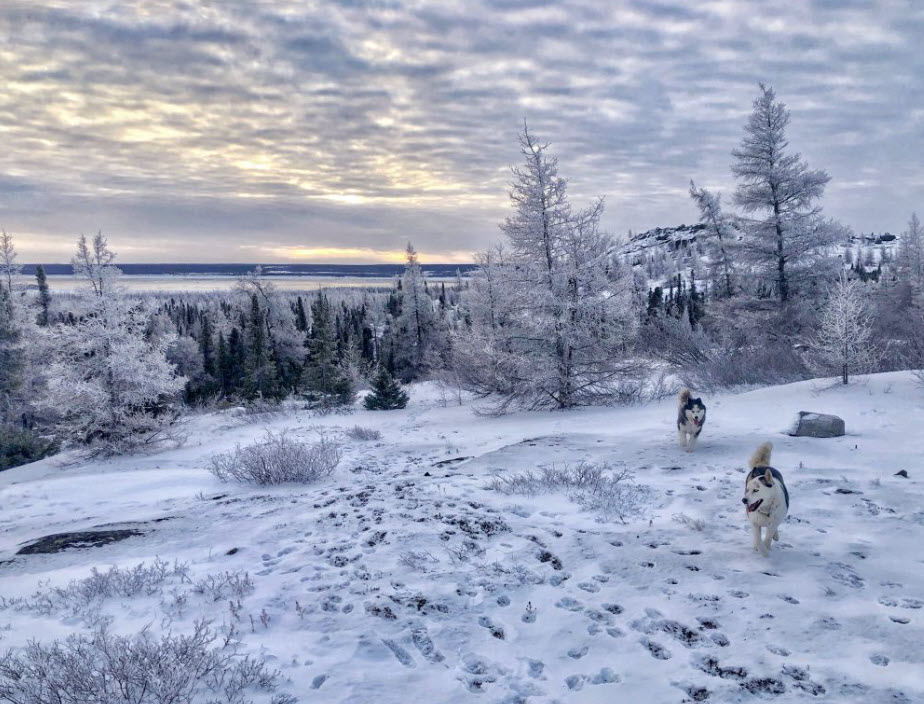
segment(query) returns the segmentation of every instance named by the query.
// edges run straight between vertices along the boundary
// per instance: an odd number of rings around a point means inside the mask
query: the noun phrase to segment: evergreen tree
[[[22,382],[21,374],[24,366],[23,351],[21,345],[21,331],[16,323],[11,296],[5,286],[0,286],[0,424],[7,422],[15,415],[15,406],[14,397]]]
[[[734,202],[750,217],[741,219],[744,235],[740,249],[746,260],[756,266],[759,273],[775,282],[776,294],[781,306],[786,304],[794,287],[804,279],[816,278],[819,274],[819,267],[827,257],[827,249],[842,233],[842,229],[834,223],[821,219],[821,209],[817,204],[823,195],[829,176],[824,170],[810,170],[799,153],[788,153],[787,126],[791,116],[784,104],[777,100],[773,89],[760,85],[760,94],[754,102],[754,109],[745,127],[746,134],[739,148],[733,151],[735,162],[731,169],[738,182]]]
[[[207,315],[203,315],[199,342],[201,352],[203,359],[203,369],[206,374],[214,378],[217,372],[212,335],[212,329]]]
[[[408,396],[399,383],[388,371],[384,365],[380,365],[377,373],[372,382],[372,391],[364,398],[364,407],[369,410],[389,410],[405,408],[408,402]]]
[[[12,296],[13,288],[13,278],[21,273],[22,266],[16,262],[17,256],[12,235],[4,230],[0,229],[0,275],[4,281],[0,285],[5,285],[7,292]]]
[[[36,269],[36,278],[38,289],[38,301],[40,309],[37,321],[38,326],[47,327],[50,323],[50,307],[51,297],[46,275],[43,267],[40,263]]]
[[[248,345],[246,361],[246,377],[244,385],[244,396],[251,401],[258,398],[278,400],[281,396],[281,390],[278,381],[276,365],[273,360],[268,342],[265,317],[255,292],[251,297],[251,312],[248,330]]]
[[[308,354],[302,379],[303,386],[314,399],[325,405],[333,403],[345,404],[352,402],[355,392],[352,382],[343,372],[338,363],[336,326],[329,299],[324,293],[320,292],[311,306],[311,326],[308,342]]]

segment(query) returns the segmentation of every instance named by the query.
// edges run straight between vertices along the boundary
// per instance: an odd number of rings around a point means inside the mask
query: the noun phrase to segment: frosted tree
[[[632,278],[612,254],[613,242],[599,227],[604,204],[600,199],[585,210],[574,211],[567,196],[567,182],[558,175],[557,159],[546,154],[547,146],[538,142],[525,127],[519,139],[524,165],[511,169],[514,177],[510,193],[513,214],[500,226],[508,241],[508,259],[490,271],[483,266],[477,286],[482,298],[471,297],[467,305],[475,304],[471,318],[472,340],[491,341],[493,347],[469,348],[475,355],[468,364],[478,364],[479,350],[485,350],[483,361],[490,364],[497,389],[503,389],[498,411],[513,405],[528,408],[550,407],[563,408],[611,401],[634,367],[625,360],[634,332]],[[504,310],[503,324],[496,314]]]
[[[320,292],[311,306],[311,325],[307,343],[308,353],[301,381],[311,400],[322,406],[338,405],[351,403],[355,395],[355,390],[351,381],[338,363],[335,323],[330,301],[324,293]]]
[[[47,374],[47,392],[39,399],[39,406],[56,418],[59,433],[73,442],[90,446],[96,452],[107,454],[122,452],[163,438],[166,429],[176,417],[175,404],[186,380],[177,374],[175,366],[167,360],[166,351],[173,339],[171,334],[149,334],[150,311],[143,301],[127,297],[115,282],[120,271],[112,264],[114,257],[103,237],[97,236],[91,248],[81,236],[73,265],[90,283],[81,317],[75,324],[54,326],[54,346]]]
[[[4,287],[0,285],[0,425],[9,422],[15,414],[15,409],[18,405],[15,401],[15,397],[22,384],[22,377],[25,360],[25,354],[23,348],[21,330],[18,324],[12,302],[12,294]]]
[[[99,231],[90,243],[82,233],[78,240],[77,251],[71,262],[74,275],[85,280],[93,294],[98,297],[104,297],[109,291],[110,286],[114,286],[121,272],[113,263],[117,254],[110,249],[107,239]]]
[[[900,280],[910,285],[914,293],[921,293],[924,289],[924,231],[916,213],[912,213],[906,231],[901,234],[896,261],[896,268]]]
[[[50,316],[51,296],[44,267],[40,263],[36,268],[36,280],[38,292],[38,300],[39,310],[37,322],[40,327],[47,327],[50,323]]]
[[[426,371],[431,358],[428,353],[435,323],[435,316],[432,299],[426,288],[417,253],[410,241],[406,249],[406,261],[405,270],[401,280],[401,311],[395,321],[394,346],[395,362],[398,368],[409,371],[412,377]]]
[[[23,267],[16,262],[17,256],[12,235],[4,230],[0,228],[0,275],[8,293],[13,294],[13,278],[21,273]]]
[[[881,354],[873,338],[873,321],[869,308],[866,294],[858,281],[849,279],[846,272],[842,272],[835,285],[829,289],[828,300],[821,317],[819,332],[812,346],[824,371],[839,373],[844,384],[848,384],[849,375],[874,370]]]
[[[298,328],[298,321],[287,299],[270,280],[265,277],[262,268],[257,266],[254,270],[239,278],[235,286],[239,314],[245,316],[252,315],[252,298],[256,299],[263,316],[266,333],[266,347],[278,366],[277,373],[282,390],[295,388],[298,378],[296,370],[300,370],[304,358],[305,330]]]
[[[511,336],[508,332],[514,311],[518,309],[518,291],[508,285],[514,270],[510,269],[503,246],[498,246],[491,250],[475,254],[475,263],[479,266],[473,273],[463,297],[463,326],[454,332],[453,345],[454,358],[453,367],[466,387],[481,395],[496,393],[506,395],[512,393],[512,380],[516,378],[515,368],[519,362]]]
[[[733,294],[732,271],[732,264],[729,250],[732,244],[733,232],[732,226],[721,208],[721,196],[704,188],[697,189],[692,179],[690,185],[690,195],[696,204],[700,212],[700,221],[706,228],[706,238],[713,246],[714,251],[712,264],[721,271],[722,287],[723,296],[730,298]]]
[[[761,84],[759,97],[754,101],[753,111],[745,127],[745,136],[739,147],[732,152],[734,159],[732,171],[739,182],[733,199],[746,215],[741,221],[743,228],[742,255],[763,275],[774,281],[777,297],[781,305],[786,305],[794,288],[819,273],[818,267],[828,256],[827,250],[841,235],[839,229],[821,217],[821,210],[818,203],[830,178],[824,170],[810,170],[799,153],[789,153],[786,131],[791,116],[784,104],[778,101],[773,90]]]

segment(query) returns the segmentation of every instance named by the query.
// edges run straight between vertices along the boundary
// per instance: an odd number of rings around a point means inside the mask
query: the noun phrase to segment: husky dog
[[[772,444],[768,442],[759,446],[750,460],[750,471],[746,479],[745,496],[741,501],[746,507],[747,516],[751,523],[753,532],[753,548],[767,557],[773,540],[779,540],[778,527],[787,517],[789,506],[789,494],[780,472],[769,466]],[[763,528],[765,532],[762,540],[761,533]]]
[[[679,404],[677,425],[678,431],[678,440],[680,444],[687,452],[691,452],[695,446],[699,435],[702,430],[706,415],[706,408],[700,398],[693,398],[689,389],[683,389],[678,395]]]

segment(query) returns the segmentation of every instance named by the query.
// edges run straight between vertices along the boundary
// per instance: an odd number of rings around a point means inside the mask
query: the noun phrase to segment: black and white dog
[[[773,540],[779,540],[778,526],[787,518],[789,506],[789,494],[780,472],[769,466],[772,448],[772,444],[768,442],[759,446],[750,460],[750,471],[746,478],[745,497],[741,500],[746,507],[747,516],[752,526],[753,534],[753,548],[767,557]],[[766,532],[761,536],[762,529]]]
[[[680,444],[687,452],[691,452],[695,446],[699,435],[701,433],[706,416],[706,408],[700,398],[693,398],[689,389],[683,389],[678,396],[679,404],[677,425],[678,431],[678,440]]]

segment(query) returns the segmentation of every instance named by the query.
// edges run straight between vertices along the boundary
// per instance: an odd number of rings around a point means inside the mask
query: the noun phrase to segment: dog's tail
[[[685,388],[680,391],[678,396],[679,402],[682,405],[686,404],[692,396],[691,391],[687,388]]]
[[[772,447],[772,443],[767,442],[760,445],[755,451],[750,460],[749,465],[751,469],[758,467],[768,467],[770,462]]]

